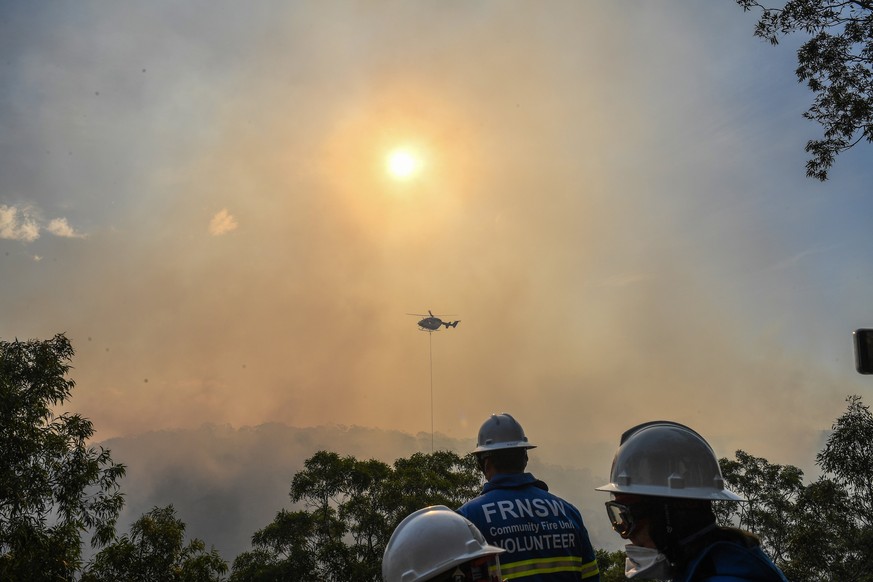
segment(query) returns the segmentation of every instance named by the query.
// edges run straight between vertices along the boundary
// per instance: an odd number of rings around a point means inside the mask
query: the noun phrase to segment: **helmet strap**
[[[675,564],[679,554],[679,539],[672,520],[672,514],[670,504],[665,501],[658,503],[658,509],[652,512],[652,525],[650,534],[657,547],[667,558],[671,564]]]
[[[652,538],[658,547],[668,558],[674,564],[681,560],[687,545],[716,528],[714,517],[711,511],[707,512],[702,508],[690,511],[681,504],[682,500],[673,501],[665,499],[659,502],[660,510],[653,513],[654,521],[652,531]],[[674,505],[678,501],[679,505]]]

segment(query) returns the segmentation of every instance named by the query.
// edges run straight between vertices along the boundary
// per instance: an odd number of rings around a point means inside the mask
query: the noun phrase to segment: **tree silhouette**
[[[823,138],[809,141],[804,149],[812,156],[806,163],[806,175],[824,181],[837,156],[862,141],[873,142],[873,3],[865,0],[788,0],[781,8],[764,6],[757,0],[735,0],[746,11],[757,9],[762,12],[753,34],[775,45],[785,36],[796,33],[806,34],[810,36],[797,52],[798,66],[795,73],[800,82],[805,82],[814,95],[813,103],[803,116],[821,125],[824,131]]]
[[[849,396],[847,411],[837,419],[823,449],[815,458],[823,474],[810,485],[802,485],[802,471],[790,465],[776,465],[738,450],[735,461],[719,459],[723,475],[730,488],[746,497],[747,503],[718,502],[717,513],[721,523],[748,529],[760,537],[763,545],[791,581],[798,582],[835,581],[872,581],[873,575],[868,566],[873,558],[873,486],[873,416],[858,396]]]
[[[185,545],[184,541],[185,523],[176,517],[174,506],[170,505],[166,507],[155,507],[132,524],[130,534],[121,537],[101,550],[89,564],[81,578],[81,582],[220,582],[229,567],[214,548],[208,553],[203,541],[195,538]]]
[[[91,542],[94,547],[102,546],[113,537],[115,523],[123,505],[118,481],[125,473],[125,467],[112,461],[109,450],[90,448],[87,443],[94,433],[92,423],[81,415],[55,412],[70,396],[75,384],[67,375],[74,352],[69,340],[61,333],[50,340],[0,342],[0,491],[0,580],[69,580],[81,565],[81,534],[89,530],[92,534]]]
[[[360,461],[351,456],[341,457],[334,452],[320,451],[304,462],[304,469],[293,477],[290,493],[291,502],[303,505],[304,510],[279,512],[273,522],[253,535],[253,551],[243,553],[234,560],[231,582],[252,582],[285,579],[336,581],[381,581],[381,557],[392,531],[406,515],[425,506],[440,504],[455,508],[478,493],[481,477],[473,459],[443,450],[429,454],[417,453],[408,458],[396,460],[393,467],[376,460]]]

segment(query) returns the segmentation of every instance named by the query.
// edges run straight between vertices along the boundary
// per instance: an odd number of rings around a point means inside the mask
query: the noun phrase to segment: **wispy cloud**
[[[39,238],[39,234],[40,228],[31,208],[26,206],[22,207],[0,205],[0,238],[5,239],[31,242]]]
[[[228,209],[223,209],[212,217],[209,226],[209,231],[212,236],[220,236],[236,230],[238,227],[238,223],[235,217],[229,213]]]
[[[46,227],[47,231],[56,236],[66,238],[85,238],[84,234],[78,232],[71,226],[66,218],[55,218],[50,221]]]
[[[799,252],[773,265],[772,269],[777,270],[783,270],[795,267],[797,265],[802,261],[813,255],[821,254],[829,252],[840,247],[836,245],[821,246],[819,245]]]
[[[40,233],[44,230],[55,236],[66,238],[84,238],[85,235],[75,230],[64,217],[51,219],[44,227],[35,207],[28,205],[17,206],[0,204],[0,238],[28,242],[32,242],[40,237]]]

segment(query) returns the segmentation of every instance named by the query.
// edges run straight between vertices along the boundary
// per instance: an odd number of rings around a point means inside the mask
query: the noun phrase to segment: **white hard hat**
[[[438,505],[424,508],[409,515],[397,526],[388,542],[383,557],[382,572],[385,582],[418,582],[431,579],[451,569],[469,561],[502,553],[504,549],[488,544],[479,530],[467,519],[445,506]]]
[[[596,489],[601,491],[650,496],[712,500],[745,501],[742,497],[726,490],[716,456],[706,441],[697,433],[684,425],[667,421],[655,421],[636,426],[622,434],[620,446],[614,458],[609,483]]]
[[[515,448],[531,449],[537,446],[529,443],[520,424],[508,413],[501,414],[492,414],[482,425],[478,433],[477,446],[473,453],[491,452],[497,450]]]

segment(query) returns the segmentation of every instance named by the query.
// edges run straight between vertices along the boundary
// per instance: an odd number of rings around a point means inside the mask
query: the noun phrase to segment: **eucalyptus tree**
[[[185,544],[186,524],[177,517],[174,506],[170,505],[165,507],[155,507],[134,522],[129,533],[115,540],[100,551],[87,566],[80,582],[149,582],[159,580],[163,582],[220,582],[229,568],[215,548],[207,551],[205,543],[196,537]]]
[[[873,561],[873,415],[859,396],[849,396],[847,409],[834,423],[824,446],[816,457],[816,463],[823,473],[811,484],[803,484],[803,472],[791,465],[777,465],[739,450],[735,460],[719,459],[723,475],[731,489],[743,495],[748,501],[744,503],[719,503],[716,511],[722,525],[735,525],[751,531],[760,537],[762,543],[789,579],[796,582],[841,581],[873,581],[873,571],[868,567]]]
[[[757,0],[735,0],[746,11],[754,10],[760,13],[754,34],[776,46],[784,37],[795,34],[805,35],[806,39],[797,52],[796,78],[813,92],[813,103],[802,116],[818,123],[823,129],[822,138],[808,140],[805,149],[811,156],[806,165],[806,175],[824,181],[837,156],[862,141],[873,142],[873,2],[866,0],[789,0],[778,5]]]
[[[82,535],[90,534],[92,547],[100,547],[112,539],[117,518],[123,506],[123,497],[119,490],[119,481],[125,473],[125,467],[111,460],[110,451],[90,446],[89,441],[95,432],[91,422],[81,415],[58,411],[71,396],[75,383],[68,376],[74,351],[70,342],[62,333],[49,340],[0,341],[0,580],[48,580],[71,579],[81,565]]]
[[[428,454],[418,453],[396,460],[392,465],[376,460],[362,460],[328,451],[320,451],[305,461],[304,468],[293,477],[290,490],[290,501],[303,509],[282,509],[271,523],[253,535],[251,551],[243,553],[234,560],[231,582],[312,579],[331,581],[381,581],[381,556],[393,530],[406,515],[425,506],[440,504],[455,508],[479,492],[481,477],[473,458],[444,450]]]

